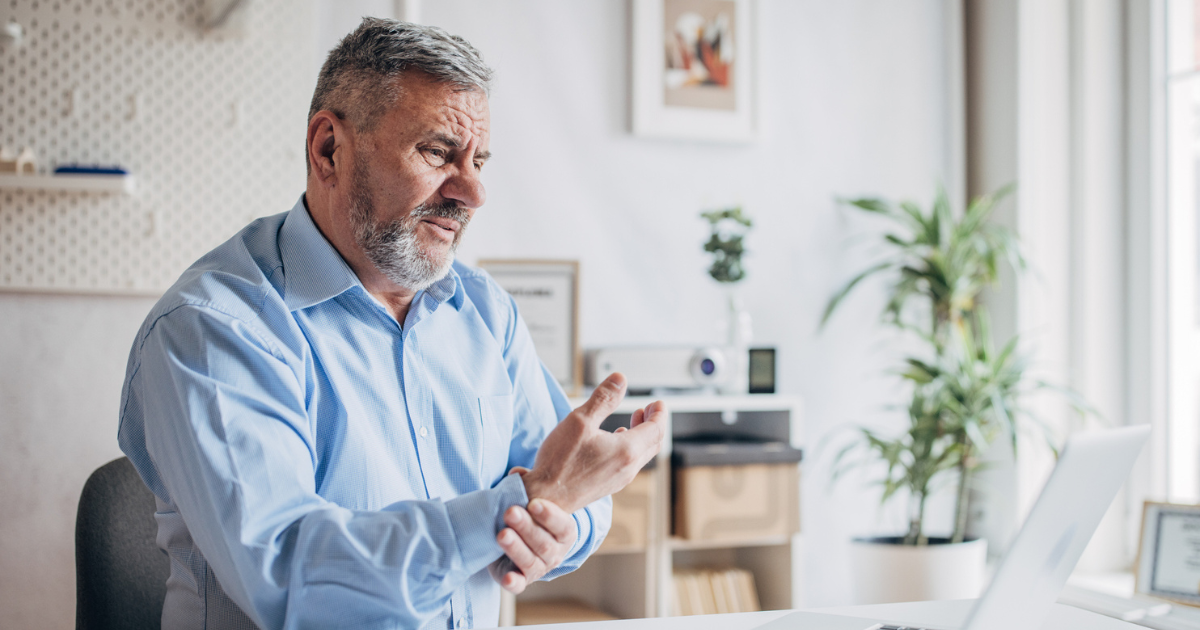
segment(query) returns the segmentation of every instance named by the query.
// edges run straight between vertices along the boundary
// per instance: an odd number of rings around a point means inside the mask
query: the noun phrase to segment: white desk
[[[641,619],[527,626],[545,630],[751,630],[791,611],[765,611],[753,613]],[[943,627],[955,627],[962,624],[974,600],[960,600],[941,602],[925,602],[817,609],[812,610],[816,612],[871,618],[896,623],[924,624]],[[1041,630],[1146,630],[1140,626],[1106,617],[1061,604],[1056,604]]]

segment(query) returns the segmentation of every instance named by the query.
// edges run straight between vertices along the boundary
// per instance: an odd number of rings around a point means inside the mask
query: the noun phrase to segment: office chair
[[[88,479],[81,494],[76,523],[77,608],[76,615],[76,630],[130,630],[159,629],[169,570],[169,559],[155,544],[157,525],[154,516],[156,509],[154,496],[144,484],[130,461],[123,457],[99,467]]]

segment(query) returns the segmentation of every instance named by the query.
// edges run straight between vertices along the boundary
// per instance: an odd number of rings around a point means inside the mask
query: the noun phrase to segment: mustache
[[[422,204],[413,209],[410,215],[411,218],[418,219],[429,217],[453,219],[460,224],[460,232],[466,229],[471,217],[468,210],[457,202],[450,200],[437,204]]]

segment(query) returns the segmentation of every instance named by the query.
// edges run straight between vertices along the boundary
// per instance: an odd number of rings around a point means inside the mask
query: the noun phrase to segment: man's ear
[[[338,153],[338,149],[346,143],[348,128],[336,114],[327,110],[321,110],[312,117],[308,127],[307,144],[309,164],[312,174],[323,183],[332,184],[335,179],[337,159],[346,155],[345,151]]]

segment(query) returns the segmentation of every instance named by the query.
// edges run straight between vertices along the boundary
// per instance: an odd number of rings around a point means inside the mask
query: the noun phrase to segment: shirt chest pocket
[[[510,395],[482,396],[478,398],[479,418],[481,425],[481,451],[479,476],[483,488],[490,487],[496,483],[506,474],[513,429],[513,410],[514,396]]]

